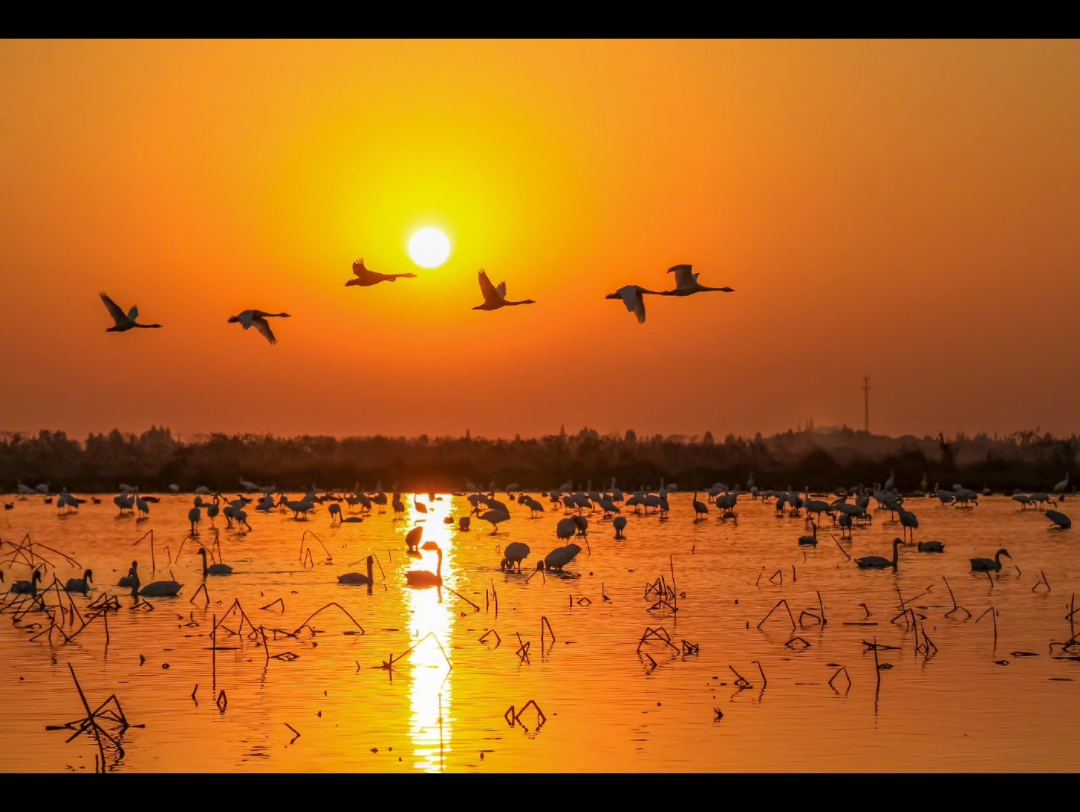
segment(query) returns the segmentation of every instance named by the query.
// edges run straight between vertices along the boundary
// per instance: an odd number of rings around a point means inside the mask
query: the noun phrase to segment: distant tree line
[[[1000,438],[985,435],[889,438],[847,428],[811,428],[750,439],[729,435],[718,443],[709,431],[702,436],[637,436],[634,431],[604,435],[590,429],[535,438],[493,439],[478,437],[356,437],[241,435],[209,434],[182,443],[166,428],[153,427],[141,434],[92,434],[82,443],[59,431],[40,431],[37,436],[0,432],[0,492],[14,492],[19,481],[31,487],[48,482],[52,491],[114,493],[122,482],[154,493],[175,484],[187,492],[200,485],[226,493],[237,492],[240,478],[294,492],[312,487],[352,489],[356,483],[371,491],[379,481],[387,491],[396,483],[402,491],[460,491],[468,480],[486,488],[493,481],[500,489],[515,481],[523,489],[548,490],[565,482],[602,488],[614,478],[622,490],[674,482],[682,491],[708,487],[718,481],[745,489],[751,475],[759,488],[825,490],[884,481],[892,473],[900,491],[917,490],[924,475],[929,486],[989,488],[995,491],[1048,490],[1073,470],[1080,442],[1076,435],[1060,439],[1037,431],[1019,431]]]

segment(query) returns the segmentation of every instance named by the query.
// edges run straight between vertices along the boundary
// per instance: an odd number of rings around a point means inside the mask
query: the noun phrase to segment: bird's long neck
[[[199,550],[202,557],[203,565],[203,570],[204,578],[208,573],[207,559],[206,555],[205,550]]]
[[[369,583],[373,583],[373,556],[368,555],[366,565]]]
[[[437,552],[438,560],[437,562],[436,577],[441,579],[441,570],[443,559],[443,554],[441,548]]]
[[[898,540],[894,540],[894,551],[892,561],[892,566],[894,569],[897,567],[898,559],[898,550],[901,542]]]

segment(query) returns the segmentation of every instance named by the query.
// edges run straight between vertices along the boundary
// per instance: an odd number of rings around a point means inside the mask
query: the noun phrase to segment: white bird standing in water
[[[628,285],[619,289],[614,293],[606,295],[605,299],[621,299],[629,312],[633,313],[641,324],[645,323],[646,315],[643,295],[665,295],[660,292],[645,289],[636,285]]]
[[[667,273],[676,273],[676,288],[670,291],[666,291],[661,295],[672,296],[687,296],[701,292],[735,292],[729,287],[712,288],[701,285],[697,280],[700,274],[692,273],[692,266],[688,264],[672,266]]]
[[[273,345],[278,343],[266,319],[272,317],[290,317],[289,313],[269,313],[259,310],[253,310],[249,309],[229,318],[226,323],[240,323],[245,331],[254,326],[257,331]]]

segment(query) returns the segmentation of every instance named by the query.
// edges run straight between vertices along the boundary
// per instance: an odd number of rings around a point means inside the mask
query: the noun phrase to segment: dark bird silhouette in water
[[[366,287],[375,285],[379,283],[388,281],[393,283],[398,278],[414,278],[417,276],[413,273],[391,274],[385,274],[369,270],[365,267],[363,257],[357,261],[353,263],[352,269],[356,278],[350,280],[345,283],[345,286],[357,286]]]
[[[505,306],[514,306],[526,304],[534,304],[534,300],[510,301],[506,300],[506,284],[504,280],[496,287],[490,281],[485,270],[481,269],[477,275],[484,300],[483,304],[473,308],[475,310],[483,310],[490,311],[499,309]]]
[[[290,317],[289,313],[269,313],[259,310],[245,310],[238,315],[230,317],[226,322],[231,323],[238,323],[242,325],[245,331],[254,326],[257,331],[273,345],[278,343],[266,319],[272,317]]]
[[[134,328],[160,328],[161,324],[142,324],[135,322],[139,315],[138,306],[132,306],[130,310],[126,313],[102,291],[100,296],[115,323],[113,327],[106,328],[106,332],[125,332]]]

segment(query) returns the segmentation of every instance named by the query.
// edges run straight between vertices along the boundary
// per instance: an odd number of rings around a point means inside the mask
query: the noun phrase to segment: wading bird
[[[505,547],[503,559],[500,566],[504,570],[513,569],[515,565],[520,573],[522,561],[530,554],[530,548],[526,544],[519,542],[512,542]]]
[[[477,310],[483,310],[490,311],[499,309],[505,306],[513,306],[536,303],[532,300],[512,301],[506,300],[506,282],[502,282],[496,287],[490,281],[485,271],[480,269],[478,276],[480,286],[484,299],[484,303],[472,309]]]
[[[407,551],[411,553],[417,553],[421,542],[424,529],[423,525],[419,525],[410,530],[406,536]]]
[[[917,548],[919,552],[935,553],[944,551],[944,543],[937,541],[928,541],[924,542],[919,542]]]
[[[613,521],[612,525],[616,532],[615,540],[621,540],[625,539],[623,532],[627,523],[627,519],[622,516],[618,516]]]
[[[557,548],[547,555],[543,561],[538,562],[537,567],[538,570],[551,570],[560,571],[573,560],[576,555],[580,552],[581,548],[576,544],[571,543],[562,548]]]
[[[130,310],[125,314],[120,307],[113,302],[105,293],[101,291],[100,296],[114,321],[114,327],[106,328],[106,332],[125,332],[134,328],[160,328],[161,324],[140,324],[135,321],[139,315],[138,306],[132,306]]]
[[[238,323],[242,325],[245,331],[253,326],[273,346],[277,341],[266,319],[273,317],[290,317],[289,313],[269,313],[259,310],[253,310],[249,309],[229,318],[226,323]]]
[[[1071,519],[1063,513],[1055,510],[1048,510],[1045,514],[1046,518],[1052,522],[1051,527],[1057,527],[1061,529],[1069,529],[1071,526]]]
[[[345,287],[352,286],[366,287],[375,285],[382,282],[393,282],[400,278],[417,278],[415,273],[386,274],[372,271],[365,267],[363,257],[352,264],[352,270],[356,278],[350,280],[345,283]]]

